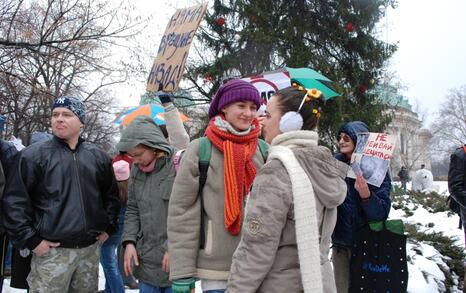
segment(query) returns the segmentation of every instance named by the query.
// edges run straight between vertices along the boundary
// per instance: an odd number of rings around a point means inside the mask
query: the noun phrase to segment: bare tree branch
[[[436,119],[431,125],[431,130],[433,134],[433,144],[437,153],[445,155],[449,155],[453,149],[465,143],[466,143],[466,85],[456,89],[452,89],[446,97],[445,101],[436,115]]]
[[[112,55],[112,47],[121,43],[121,49],[131,48],[129,38],[138,33],[145,20],[141,19],[134,20],[130,14],[130,9],[123,8],[123,0],[118,7],[109,0],[39,0],[30,2],[21,0],[7,0],[0,3],[0,112],[8,117],[5,136],[14,135],[22,138],[26,145],[33,131],[46,131],[50,129],[51,103],[56,97],[64,95],[73,95],[83,100],[87,107],[87,119],[84,136],[89,140],[105,146],[109,149],[118,130],[111,123],[115,109],[115,102],[108,88],[126,80],[128,63],[116,62]]]

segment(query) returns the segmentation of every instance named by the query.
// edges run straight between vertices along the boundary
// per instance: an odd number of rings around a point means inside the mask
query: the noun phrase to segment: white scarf
[[[319,234],[318,224],[316,214],[316,208],[314,192],[312,183],[294,155],[291,149],[297,147],[316,146],[318,141],[318,134],[313,131],[293,131],[278,135],[272,140],[268,158],[271,159],[275,158],[281,161],[285,167],[290,177],[292,188],[294,207],[296,236],[302,281],[305,293],[323,292],[322,275],[320,261]]]

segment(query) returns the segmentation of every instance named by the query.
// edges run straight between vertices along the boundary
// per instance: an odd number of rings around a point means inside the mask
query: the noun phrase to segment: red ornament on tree
[[[346,27],[347,32],[354,32],[354,27],[353,22],[352,24],[351,22],[347,24]]]
[[[253,23],[257,23],[258,19],[259,18],[255,15],[252,15],[250,18],[251,22]]]
[[[367,92],[368,88],[368,86],[364,84],[360,84],[359,87],[359,93],[361,94],[365,94]]]
[[[217,25],[222,26],[225,24],[225,18],[221,17],[219,17],[216,21]]]
[[[213,79],[210,73],[208,73],[204,75],[204,83],[211,82],[212,82]]]

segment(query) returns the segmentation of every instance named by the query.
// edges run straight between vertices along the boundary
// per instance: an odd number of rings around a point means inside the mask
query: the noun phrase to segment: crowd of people
[[[203,137],[190,141],[169,94],[161,94],[160,99],[165,110],[166,127],[161,127],[148,117],[139,117],[123,130],[116,146],[118,153],[113,159],[105,152],[80,137],[86,118],[85,105],[77,98],[66,96],[56,99],[53,104],[51,121],[53,137],[46,137],[18,152],[3,140],[0,145],[0,190],[2,194],[2,233],[13,243],[15,257],[30,260],[25,273],[17,277],[29,292],[98,292],[98,265],[102,264],[106,280],[104,292],[125,292],[125,285],[142,293],[163,292],[192,293],[199,279],[203,292],[215,293],[280,292],[349,292],[351,252],[356,232],[369,222],[387,219],[390,209],[391,178],[388,172],[380,187],[371,186],[360,173],[353,179],[346,176],[357,141],[357,132],[369,132],[368,126],[362,121],[350,121],[342,125],[337,135],[339,151],[334,157],[328,148],[319,145],[318,123],[322,115],[323,94],[315,89],[307,89],[297,84],[278,91],[269,99],[264,114],[259,117],[260,95],[254,86],[244,80],[230,80],[222,85],[212,99],[208,114],[209,122]],[[0,244],[8,242],[5,236]]]

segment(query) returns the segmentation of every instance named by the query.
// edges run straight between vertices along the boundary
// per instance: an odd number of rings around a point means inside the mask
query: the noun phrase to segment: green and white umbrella
[[[286,67],[273,71],[265,72],[261,74],[245,78],[242,79],[251,82],[259,91],[263,99],[268,100],[273,93],[281,89],[291,86],[292,82],[296,82],[306,88],[309,89],[315,88],[322,92],[326,100],[327,100],[340,95],[331,86],[332,81],[325,76],[314,70],[309,68],[296,68]]]

